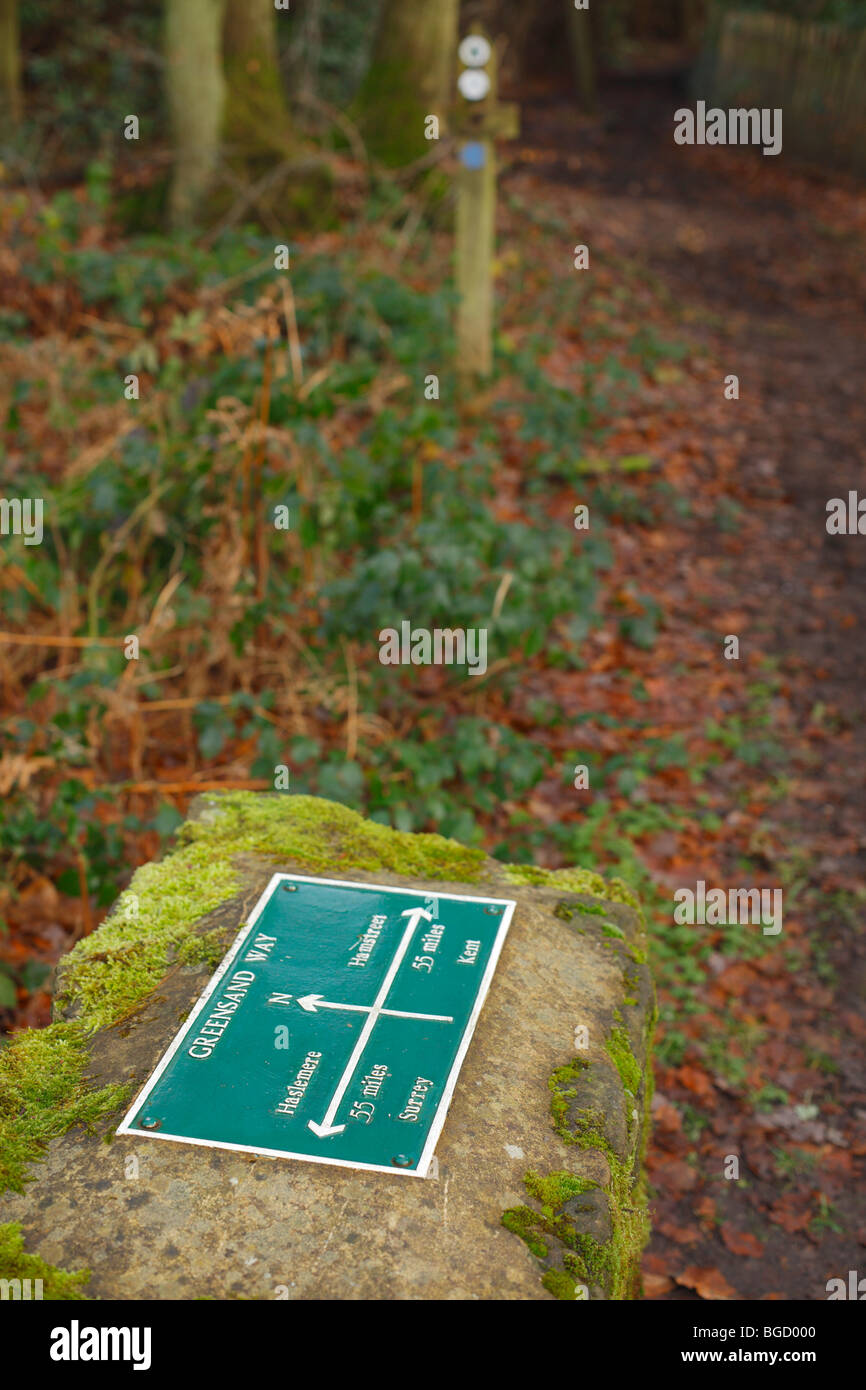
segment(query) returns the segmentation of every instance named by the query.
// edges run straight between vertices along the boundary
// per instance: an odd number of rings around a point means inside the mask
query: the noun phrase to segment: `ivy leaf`
[[[14,982],[9,975],[6,974],[4,970],[0,969],[0,1007],[5,1008],[14,1009],[17,1004],[17,997],[16,988]]]
[[[21,981],[26,991],[32,994],[40,988],[51,973],[50,966],[34,960],[28,960],[21,969]]]
[[[206,725],[198,735],[198,748],[204,758],[215,758],[224,747],[225,741],[223,730],[217,723]]]

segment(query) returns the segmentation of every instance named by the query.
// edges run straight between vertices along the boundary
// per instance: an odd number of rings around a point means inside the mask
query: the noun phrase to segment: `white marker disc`
[[[489,61],[491,54],[491,45],[482,35],[468,35],[459,45],[458,54],[460,60],[466,67],[475,68],[483,66]]]
[[[486,97],[490,89],[491,84],[489,75],[485,72],[477,69],[467,69],[460,74],[458,80],[458,88],[462,96],[469,101],[479,101]]]

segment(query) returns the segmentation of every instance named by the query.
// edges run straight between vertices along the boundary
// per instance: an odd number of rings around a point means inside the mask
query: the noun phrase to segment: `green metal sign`
[[[511,919],[514,901],[454,895],[279,873],[271,881],[203,995],[120,1126],[117,1132],[350,1167],[425,1176]]]

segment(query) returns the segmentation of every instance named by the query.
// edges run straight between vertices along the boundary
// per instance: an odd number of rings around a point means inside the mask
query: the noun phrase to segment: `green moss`
[[[653,1042],[655,1030],[658,1019],[658,1008],[655,999],[647,1021],[645,1036],[645,1042],[647,1061],[645,1077],[644,1108],[644,1119],[641,1137],[640,1152],[640,1158],[643,1162],[651,1131],[652,1117],[651,1112],[652,1102],[655,1091],[655,1079],[653,1063]]]
[[[556,1299],[573,1301],[575,1298],[576,1282],[573,1276],[562,1270],[550,1269],[544,1273],[541,1283]]]
[[[227,950],[230,942],[227,938],[231,935],[222,927],[209,932],[192,934],[181,941],[177,949],[177,958],[184,965],[196,965],[203,964],[215,970],[221,961]]]
[[[642,1177],[636,1183],[632,1181],[631,1167],[608,1155],[611,1177],[608,1193],[612,1225],[611,1239],[602,1245],[589,1234],[576,1234],[576,1247],[583,1260],[590,1282],[602,1285],[611,1300],[625,1300],[638,1297],[640,1290],[640,1256],[650,1234],[645,1188]]]
[[[569,1221],[552,1208],[548,1207],[539,1212],[526,1205],[503,1212],[502,1224],[521,1238],[533,1254],[540,1260],[548,1259],[550,1242],[555,1242],[560,1246],[573,1247],[575,1243],[575,1233]],[[525,1181],[528,1190],[535,1175],[527,1174]]]
[[[588,904],[578,901],[562,901],[555,906],[554,915],[562,920],[571,921],[577,914],[588,915],[606,916],[606,909],[599,904]]]
[[[513,883],[543,886],[579,893],[607,901],[623,903],[640,911],[640,903],[634,893],[618,878],[607,880],[597,873],[575,867],[553,870],[530,865],[506,865],[505,870],[506,878]]]
[[[556,1208],[563,1206],[569,1199],[598,1187],[596,1182],[565,1171],[557,1171],[543,1178],[533,1172],[528,1172],[524,1178],[524,1183],[529,1194],[542,1204],[543,1214],[553,1216]]]
[[[577,1231],[570,1220],[553,1210],[545,1209],[535,1214],[535,1228],[526,1217],[523,1226],[557,1238],[565,1250],[566,1259],[577,1280],[600,1286],[610,1300],[626,1300],[639,1296],[640,1256],[650,1233],[645,1190],[642,1178],[634,1183],[630,1164],[622,1163],[603,1140],[590,1146],[604,1149],[610,1170],[610,1183],[604,1190],[608,1200],[612,1232],[610,1240],[602,1244],[590,1235]],[[527,1189],[537,1188],[532,1175],[527,1175]]]
[[[0,1191],[8,1187],[20,1192],[27,1180],[29,1164],[41,1157],[49,1140],[80,1124],[90,1127],[119,1108],[129,1096],[131,1087],[112,1085],[90,1092],[85,1081],[88,1053],[82,1028],[76,1024],[55,1023],[45,1028],[18,1033],[0,1052]]]
[[[509,1209],[504,1212],[501,1219],[502,1225],[525,1242],[530,1250],[537,1258],[542,1259],[546,1258],[548,1251],[547,1245],[539,1234],[539,1219],[537,1213],[525,1206]]]
[[[589,1278],[588,1272],[582,1256],[576,1251],[566,1249],[563,1253],[563,1265],[570,1274],[575,1282],[587,1283]]]
[[[604,937],[617,941],[628,942],[627,933],[616,923],[607,918],[607,910],[599,904],[587,904],[576,901],[561,901],[554,907],[554,915],[561,920],[572,922],[575,916],[581,915],[590,916],[597,916],[602,918],[600,925]],[[637,959],[638,948],[628,947],[633,959]],[[579,927],[580,934],[585,934]],[[571,872],[580,872],[573,869]]]
[[[529,1195],[542,1203],[541,1212],[527,1206],[512,1209],[503,1214],[503,1225],[521,1238],[541,1262],[550,1259],[550,1246],[557,1245],[565,1270],[548,1266],[542,1278],[542,1285],[557,1297],[575,1298],[576,1283],[600,1286],[610,1300],[625,1300],[638,1296],[640,1254],[650,1233],[643,1182],[632,1184],[629,1168],[608,1152],[611,1177],[606,1189],[612,1225],[611,1239],[603,1244],[590,1235],[578,1231],[569,1217],[560,1209],[574,1196],[600,1185],[562,1171],[541,1179],[536,1173],[526,1173],[524,1181]]]
[[[648,1019],[646,1034],[648,1069],[643,1101],[645,1120],[640,1130],[632,1124],[629,1129],[629,1154],[619,1155],[604,1135],[605,1115],[593,1106],[576,1107],[581,1082],[592,1064],[578,1057],[554,1071],[549,1079],[552,1121],[557,1134],[568,1144],[601,1152],[608,1163],[609,1181],[603,1185],[560,1170],[543,1177],[531,1171],[523,1178],[528,1194],[541,1208],[519,1207],[520,1219],[507,1224],[546,1266],[541,1282],[555,1297],[573,1299],[578,1284],[601,1288],[609,1300],[627,1300],[640,1296],[640,1255],[649,1236],[646,1190],[640,1166],[647,1138],[652,1087],[651,1048],[656,1012],[653,1008]],[[611,1238],[603,1243],[577,1228],[564,1207],[574,1196],[598,1187],[607,1197],[611,1226]],[[625,1088],[637,1097],[643,1077],[617,1009],[616,1022],[605,1045]],[[549,1253],[539,1255],[541,1246]]]
[[[583,1260],[589,1281],[602,1285],[610,1299],[629,1299],[639,1296],[640,1275],[639,1271],[640,1255],[650,1233],[645,1186],[641,1173],[635,1180],[635,1169],[642,1158],[648,1132],[651,1066],[648,1059],[648,1080],[644,1103],[645,1120],[633,1154],[626,1162],[615,1152],[603,1133],[604,1115],[589,1106],[572,1114],[571,1140],[582,1149],[596,1149],[606,1156],[611,1180],[605,1190],[608,1196],[612,1227],[612,1238],[603,1245],[587,1234],[577,1233],[575,1247]],[[606,1046],[625,1086],[637,1096],[642,1077],[624,1029],[614,1027]],[[647,1040],[651,1044],[651,1030]]]
[[[571,1115],[572,1129],[568,1133],[568,1141],[584,1149],[590,1148],[602,1150],[608,1157],[612,1157],[613,1151],[604,1135],[604,1114],[602,1110],[591,1107],[587,1107]]]
[[[42,1298],[46,1300],[85,1300],[86,1296],[82,1291],[82,1286],[88,1282],[91,1276],[89,1269],[82,1269],[73,1273],[61,1270],[44,1262],[41,1258],[25,1252],[19,1223],[0,1224],[0,1280],[30,1280],[32,1293],[32,1281],[38,1279],[42,1281]]]
[[[567,1126],[570,1104],[577,1096],[577,1083],[582,1071],[589,1065],[585,1060],[574,1058],[571,1062],[555,1070],[547,1081],[551,1094],[551,1112],[557,1133],[568,1143],[574,1142]]]
[[[621,1027],[614,1027],[605,1045],[606,1050],[616,1066],[624,1086],[634,1097],[638,1095],[642,1075],[640,1067],[633,1054],[627,1032]]]
[[[556,1134],[567,1144],[604,1155],[610,1179],[602,1185],[558,1171],[545,1176],[527,1172],[524,1179],[527,1191],[541,1209],[523,1206],[519,1222],[508,1226],[523,1238],[545,1267],[542,1277],[543,1286],[556,1298],[573,1300],[579,1284],[602,1290],[606,1299],[629,1300],[640,1296],[640,1254],[649,1236],[646,1190],[640,1167],[647,1140],[652,1083],[651,1052],[657,1010],[651,1008],[645,1029],[647,1072],[645,1083],[619,1009],[605,1046],[625,1090],[636,1099],[643,1090],[644,1125],[628,1122],[628,1153],[617,1154],[605,1134],[605,1113],[596,1106],[579,1104],[583,1082],[590,1081],[591,1062],[577,1057],[554,1071],[549,1079],[551,1117]],[[512,865],[506,872],[512,882],[561,887],[603,899],[623,902],[641,911],[630,891],[617,882],[608,886],[600,876],[577,869],[555,871]],[[570,922],[576,914],[602,917],[601,928],[608,946],[624,940],[623,977],[626,1005],[638,1005],[642,976],[635,967],[647,960],[645,950],[633,946],[600,905],[560,902],[554,914]],[[574,1196],[595,1186],[606,1194],[610,1219],[611,1238],[603,1243],[577,1228],[565,1207]],[[580,1202],[570,1207],[580,1221]],[[538,1257],[537,1248],[545,1246],[549,1253]]]

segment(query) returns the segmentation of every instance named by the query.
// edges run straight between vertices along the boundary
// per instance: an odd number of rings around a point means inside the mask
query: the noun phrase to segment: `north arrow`
[[[374,1006],[333,1002],[324,1000],[320,994],[311,994],[298,999],[297,1002],[305,1011],[314,1012],[321,1008],[365,1012],[370,1012]],[[386,1016],[452,1022],[454,1017],[424,1013],[403,1011],[383,1008],[378,1011],[381,1016]]]

